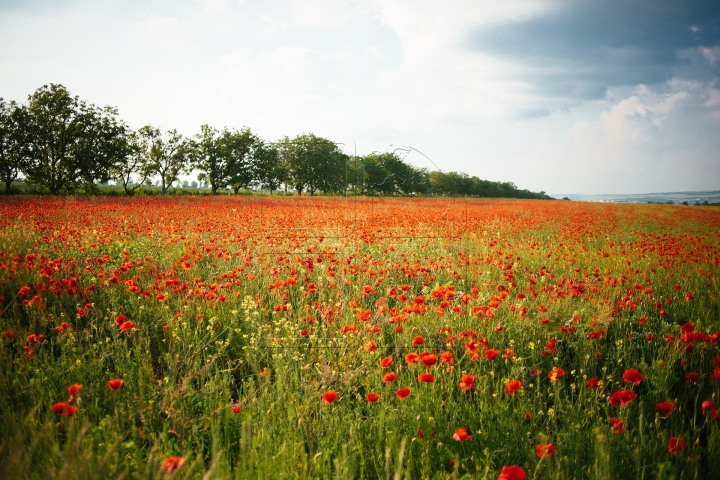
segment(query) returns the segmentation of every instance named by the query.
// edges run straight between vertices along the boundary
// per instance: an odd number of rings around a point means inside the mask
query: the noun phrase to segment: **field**
[[[298,197],[85,199],[23,196],[0,200],[0,452],[0,478],[436,478],[710,478],[720,470],[720,350],[720,210],[711,208],[542,201]]]

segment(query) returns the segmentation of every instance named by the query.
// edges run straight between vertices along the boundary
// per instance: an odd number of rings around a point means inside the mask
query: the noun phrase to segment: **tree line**
[[[202,125],[199,133],[188,139],[173,129],[165,130],[148,125],[134,131],[119,118],[117,109],[110,107],[100,108],[71,95],[63,85],[51,84],[37,89],[24,104],[0,98],[0,177],[5,185],[5,193],[10,193],[12,183],[20,178],[53,194],[71,193],[82,190],[88,193],[99,193],[98,185],[113,181],[122,186],[128,196],[134,195],[140,187],[155,180],[163,194],[186,173],[198,172],[198,180],[207,185],[213,195],[223,188],[238,194],[241,189],[261,189],[276,192],[304,194],[414,195],[437,195],[483,197],[548,198],[544,192],[536,193],[519,189],[512,182],[492,182],[462,173],[431,171],[408,164],[396,152],[374,153],[363,156],[349,156],[333,141],[308,133],[291,138],[286,136],[274,142],[265,141],[246,127],[239,130]]]

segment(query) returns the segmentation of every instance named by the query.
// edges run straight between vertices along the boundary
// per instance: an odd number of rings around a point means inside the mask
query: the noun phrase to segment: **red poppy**
[[[669,439],[668,446],[669,452],[671,455],[675,455],[684,449],[686,445],[686,441],[682,438],[673,437]]]
[[[386,357],[384,357],[380,362],[380,366],[384,368],[385,368],[389,367],[392,363],[393,362],[393,358],[390,356]]]
[[[425,339],[421,336],[417,336],[413,339],[412,344],[413,346],[417,346],[425,343]]]
[[[67,408],[67,404],[64,402],[59,402],[51,406],[51,408],[54,412],[58,414],[62,414],[65,410]]]
[[[464,374],[463,376],[462,374],[461,382],[459,382],[458,386],[462,389],[468,391],[466,390],[474,389],[475,387],[475,382],[476,378],[474,375]]]
[[[564,376],[565,372],[563,369],[559,368],[554,368],[549,372],[548,377],[552,382],[556,382]]]
[[[674,403],[670,401],[663,401],[665,402],[661,402],[656,405],[657,410],[666,418],[668,418],[671,413],[675,410],[676,410],[676,407]]]
[[[125,382],[121,379],[112,379],[107,382],[107,383],[110,389],[112,390],[116,390],[122,387],[124,383]]]
[[[507,385],[504,390],[504,393],[513,396],[518,391],[522,389],[522,383],[518,380],[515,379],[513,380],[508,381]]]
[[[419,375],[418,380],[419,382],[424,383],[434,383],[435,381],[435,377],[430,373],[423,373]]]
[[[397,389],[396,396],[401,400],[403,400],[408,397],[411,393],[411,392],[410,388],[405,387],[398,390]]]
[[[371,340],[367,342],[366,342],[364,346],[365,351],[369,352],[373,352],[377,350],[378,348],[375,342]]]
[[[486,349],[485,351],[485,355],[487,360],[492,360],[498,355],[499,351],[497,350],[490,349]]]
[[[624,425],[622,421],[619,419],[614,417],[610,419],[610,425],[612,426],[614,434],[618,434],[622,433]]]
[[[136,328],[136,324],[134,322],[130,321],[126,321],[119,325],[119,327],[121,332],[126,332],[134,330]]]
[[[68,392],[71,396],[74,395],[79,392],[82,388],[82,384],[73,384],[68,388]]]
[[[429,369],[434,365],[437,363],[437,357],[434,355],[430,354],[420,355],[421,361],[426,368]]]
[[[522,468],[517,466],[505,466],[502,470],[497,480],[527,480],[526,474]]]
[[[612,393],[608,400],[611,405],[616,406],[625,406],[637,398],[637,394],[630,390],[622,390]]]
[[[718,411],[715,404],[712,400],[707,400],[702,403],[702,411],[705,413],[709,412],[713,418],[717,418],[718,416]]]
[[[324,401],[325,405],[329,405],[334,402],[338,399],[338,395],[335,391],[331,390],[326,392],[322,395],[323,403]]]
[[[446,351],[442,353],[441,352],[440,357],[442,362],[448,365],[453,365],[454,363],[454,359],[451,351]]]
[[[9,330],[3,332],[3,337],[6,338],[10,339],[14,339],[16,338],[14,332],[13,332]]]
[[[551,442],[546,444],[538,444],[536,447],[536,454],[538,458],[544,458],[551,457],[555,455],[555,447]]]
[[[687,384],[696,383],[698,382],[700,377],[698,373],[689,373],[685,376],[686,382]]]
[[[116,325],[120,326],[123,323],[129,319],[125,316],[126,315],[121,314],[117,316],[115,320]]]
[[[463,428],[459,428],[454,432],[453,437],[453,439],[460,442],[469,440],[473,437],[467,432],[467,430]]]
[[[410,353],[405,356],[405,357],[407,364],[410,365],[419,361],[420,361],[420,357],[418,354],[414,353]]]
[[[173,475],[184,467],[187,461],[182,457],[168,457],[161,467],[162,472],[169,475]]]
[[[646,377],[641,374],[638,370],[632,369],[627,369],[623,374],[623,380],[628,383],[632,383],[634,386],[638,386],[642,381],[646,380]]]
[[[587,382],[587,384],[590,388],[595,389],[599,388],[600,382],[598,378],[592,377]]]
[[[369,403],[373,403],[378,401],[380,397],[381,396],[370,391],[367,396],[367,402]]]
[[[235,414],[239,414],[241,411],[241,406],[236,404],[232,406],[231,411]]]
[[[397,375],[393,372],[387,372],[382,378],[382,382],[384,383],[393,382],[397,380]]]

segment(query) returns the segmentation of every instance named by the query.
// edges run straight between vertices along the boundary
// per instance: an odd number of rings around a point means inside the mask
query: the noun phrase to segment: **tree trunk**
[[[7,180],[6,178],[5,183],[5,194],[10,194],[11,192],[11,188],[12,180]]]
[[[211,184],[211,195],[216,195],[218,187],[214,184]]]
[[[238,194],[240,187],[241,186],[233,186],[233,190],[235,195],[239,195]]]

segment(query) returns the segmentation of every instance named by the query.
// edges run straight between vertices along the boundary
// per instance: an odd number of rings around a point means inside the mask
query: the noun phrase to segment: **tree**
[[[298,136],[290,142],[290,149],[288,157],[288,164],[291,181],[300,196],[305,189],[312,195],[317,191],[341,193],[346,190],[346,164],[349,157],[340,151],[338,145],[331,141],[311,134],[306,134]]]
[[[27,148],[25,136],[27,121],[27,110],[14,102],[5,103],[4,99],[0,98],[0,174],[5,185],[5,193],[10,194],[12,182],[17,179],[19,174],[23,169],[29,157],[29,151]]]
[[[253,159],[255,174],[255,179],[260,188],[267,188],[272,196],[273,191],[279,189],[281,185],[287,181],[288,172],[287,165],[283,162],[275,145],[266,144],[263,142],[257,142],[253,151]]]
[[[137,132],[140,136],[142,148],[141,153],[145,157],[147,177],[157,175],[160,180],[161,195],[164,195],[173,182],[177,181],[179,174],[187,169],[186,161],[188,154],[187,141],[175,129],[163,132],[158,128],[150,126],[144,126]]]
[[[28,181],[47,187],[51,194],[57,194],[63,191],[72,191],[81,185],[92,189],[96,180],[105,181],[109,179],[109,169],[121,152],[121,138],[124,134],[124,125],[116,119],[117,111],[109,107],[101,109],[71,96],[64,86],[50,83],[36,90],[29,98],[28,107],[28,123],[25,136],[30,158],[24,170]]]
[[[211,189],[211,195],[216,195],[218,188],[226,186],[230,178],[229,165],[229,153],[228,146],[226,141],[228,132],[226,131],[221,134],[218,130],[208,125],[202,125],[200,134],[196,135],[196,140],[188,143],[188,153],[191,166],[199,171],[198,180],[208,182]]]
[[[261,141],[258,137],[251,132],[249,128],[245,127],[239,131],[232,131],[224,130],[222,138],[223,147],[226,151],[228,156],[227,160],[228,178],[236,196],[241,188],[248,188],[252,185],[256,178],[256,173],[253,156],[253,153],[256,147]]]
[[[144,149],[140,135],[129,130],[126,133],[123,146],[124,150],[123,155],[118,155],[118,159],[110,169],[111,176],[117,180],[118,184],[122,185],[127,196],[133,196],[136,190],[146,183],[149,170],[147,162],[147,158],[143,153]],[[132,181],[134,176],[138,178],[137,182]]]

